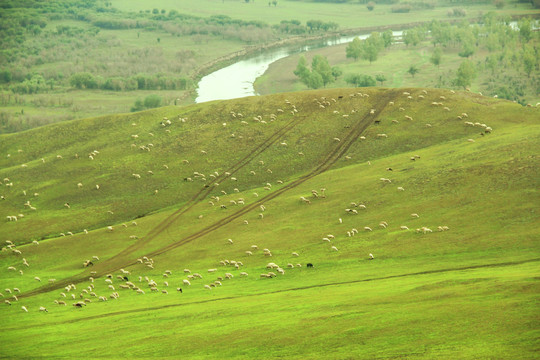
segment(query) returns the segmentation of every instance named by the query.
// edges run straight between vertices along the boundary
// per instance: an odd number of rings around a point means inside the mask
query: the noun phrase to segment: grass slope
[[[2,217],[22,211],[26,215],[17,222],[0,222],[1,241],[13,240],[22,255],[7,250],[0,254],[0,288],[21,289],[19,302],[2,290],[13,305],[0,308],[3,327],[0,340],[13,346],[1,348],[1,355],[8,358],[78,356],[82,347],[96,357],[269,358],[535,358],[538,334],[538,176],[537,148],[540,135],[537,109],[467,93],[416,89],[369,89],[364,97],[356,94],[356,89],[336,89],[233,100],[66,123],[0,138],[3,156],[0,175],[14,184],[3,189]],[[110,271],[120,299],[101,302],[84,292],[92,269],[98,274]],[[223,173],[232,168],[232,174],[215,186],[211,179],[183,182],[194,171]],[[129,279],[147,293],[119,289],[119,267],[130,271]],[[77,289],[69,292],[42,284],[51,278],[76,282]],[[286,274],[270,279],[260,278],[270,260],[284,268]],[[100,276],[87,291],[108,297],[112,292]],[[88,235],[54,236],[52,229],[90,228]],[[184,267],[203,275],[203,279],[191,281],[191,286],[182,285]],[[147,132],[154,132],[151,152],[131,148],[130,143],[147,144]],[[155,280],[160,290],[167,289],[170,294],[152,293],[141,275]],[[483,123],[493,128],[493,133],[480,137],[481,127],[464,125],[464,121]],[[227,273],[234,275],[209,291],[203,287]],[[93,268],[83,270],[81,262],[97,254],[100,258]],[[92,301],[83,309],[72,308],[71,303],[86,297]],[[219,263],[224,259],[243,262],[239,270]],[[153,269],[135,260],[145,255],[153,259]],[[326,197],[313,197],[310,191],[325,188]],[[107,179],[99,190],[89,189],[100,178]],[[36,205],[36,211],[24,210],[25,199]],[[58,135],[48,143],[38,141],[41,136]],[[169,127],[159,125],[165,115],[173,122]],[[86,154],[96,148],[99,152],[92,162]],[[134,227],[129,221],[139,214],[145,214]],[[54,299],[67,301],[68,307],[54,305]],[[433,232],[415,232],[415,228],[429,227]],[[262,255],[262,248],[271,249],[272,257]],[[242,113],[245,124],[229,112]],[[336,236],[329,243],[321,240],[329,234]],[[35,246],[30,239],[48,238]],[[38,312],[39,306],[47,306],[49,313]],[[430,105],[434,100],[451,109]],[[358,216],[345,211],[346,207],[357,210]],[[21,194],[39,192],[35,199]],[[270,122],[269,113],[276,112],[277,119]],[[243,197],[245,205],[230,203]],[[114,232],[106,231],[104,225],[114,225]],[[190,201],[198,191],[210,190]],[[448,231],[437,231],[437,226],[448,226]],[[253,120],[259,114],[267,123]],[[346,236],[354,227],[359,234]],[[257,156],[240,161],[251,152]],[[130,177],[137,170],[142,179]],[[365,204],[363,210],[350,203]],[[235,173],[235,163],[244,164]],[[24,256],[31,267],[21,264]],[[166,162],[170,169],[158,169]],[[71,209],[62,207],[69,200]]]

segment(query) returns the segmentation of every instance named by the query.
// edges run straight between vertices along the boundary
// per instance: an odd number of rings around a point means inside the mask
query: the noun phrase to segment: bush
[[[6,69],[2,69],[1,71],[0,69],[0,83],[9,83],[12,79],[12,72]]]
[[[406,13],[410,12],[411,8],[411,5],[407,4],[401,4],[394,6],[391,8],[391,12],[396,13]]]
[[[464,17],[466,16],[466,12],[464,9],[460,8],[455,8],[450,11],[448,11],[447,15],[450,17]]]
[[[371,1],[366,5],[366,6],[369,11],[370,11],[374,10],[375,4],[375,2]]]
[[[374,86],[376,85],[376,81],[371,76],[362,74],[349,74],[345,79],[345,81],[349,84],[356,85],[354,86],[361,87],[367,87]]]
[[[131,107],[131,112],[142,111],[140,110],[155,108],[161,106],[162,100],[161,96],[154,94],[152,94],[147,96],[144,100],[138,99],[135,101],[134,106]]]
[[[84,89],[82,88],[90,89],[97,88],[98,86],[97,82],[93,75],[89,73],[85,72],[83,73],[76,73],[71,76],[70,81],[70,85],[78,89]]]
[[[153,94],[151,94],[144,99],[144,107],[147,108],[155,108],[161,106],[162,99],[159,95]]]

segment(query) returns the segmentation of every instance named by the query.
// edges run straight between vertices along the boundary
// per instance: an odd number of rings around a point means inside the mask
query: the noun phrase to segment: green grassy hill
[[[535,358],[538,334],[538,179],[539,109],[469,93],[430,89],[371,89],[335,89],[239,99],[68,122],[0,137],[1,220],[0,291],[11,304],[0,307],[1,330],[2,356],[7,358],[80,356],[81,349],[95,357],[246,358]],[[127,284],[117,276],[126,276],[143,293],[119,287]],[[192,273],[200,273],[203,278],[184,283]],[[145,277],[155,281],[158,292],[152,291]],[[88,299],[83,309],[71,304]],[[114,290],[104,280],[111,273]],[[266,268],[270,261],[284,271]],[[67,307],[56,305],[54,300],[67,302]],[[82,267],[87,258],[95,265]],[[278,276],[262,278],[271,271]],[[77,289],[63,289],[73,283]]]

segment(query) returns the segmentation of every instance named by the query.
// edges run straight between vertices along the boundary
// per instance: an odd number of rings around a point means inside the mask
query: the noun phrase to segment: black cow
[[[306,264],[307,268],[312,268],[315,266],[311,263],[308,263]]]

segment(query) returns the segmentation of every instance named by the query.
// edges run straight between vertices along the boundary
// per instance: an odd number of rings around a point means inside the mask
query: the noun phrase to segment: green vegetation
[[[395,43],[386,47],[381,45],[384,34],[375,33],[365,40],[355,39],[347,45],[342,45],[329,49],[319,49],[305,55],[307,59],[315,55],[327,56],[331,65],[340,67],[344,75],[330,86],[339,87],[357,83],[351,79],[358,74],[374,77],[381,73],[387,74],[386,86],[395,87],[428,85],[432,87],[460,89],[468,87],[485,95],[502,97],[523,104],[538,102],[538,89],[540,89],[540,57],[538,32],[530,31],[533,22],[528,18],[518,21],[519,31],[514,30],[508,23],[508,19],[491,12],[484,15],[481,24],[471,26],[467,21],[456,25],[437,21],[404,31],[403,36],[403,43]],[[301,90],[305,88],[289,80],[292,76],[285,76],[292,68],[296,57],[289,59],[282,59],[270,66],[265,76],[258,80],[255,85],[258,92],[264,94],[288,90]]]
[[[311,69],[308,69],[305,57],[301,56],[294,74],[299,77],[302,82],[312,89],[316,89],[325,86],[334,81],[337,77],[341,75],[341,71],[336,68],[331,68],[326,58],[316,54],[312,61]]]
[[[416,21],[447,20],[449,8],[464,16],[451,18],[472,19],[491,9],[508,16],[519,14],[539,14],[529,3],[516,3],[498,10],[495,4],[439,1],[430,3],[392,4],[380,1],[371,12],[366,7],[366,2],[349,1],[342,2],[281,1],[270,8],[266,2],[250,2],[201,0],[196,2],[182,2],[171,0],[157,0],[150,5],[144,0],[100,0],[76,1],[56,0],[44,2],[32,0],[24,1],[6,0],[1,3],[0,22],[0,129],[1,133],[18,131],[58,121],[129,111],[136,99],[145,97],[149,92],[159,94],[167,105],[179,98],[182,104],[193,102],[193,91],[198,77],[222,64],[272,43],[295,37],[300,42],[304,36],[325,36],[337,30],[411,23],[411,14],[400,13],[396,7],[404,6],[413,14]],[[505,81],[511,85],[506,92],[521,92],[521,86],[513,81]],[[530,55],[526,63],[532,64]],[[87,101],[90,97],[98,102]],[[263,13],[265,22],[260,22]]]
[[[153,94],[155,95],[150,95],[145,98],[144,101],[140,99],[137,99],[134,105],[131,109],[132,112],[140,111],[146,109],[156,108],[161,106],[162,102],[162,98],[160,96]]]
[[[538,334],[538,199],[537,152],[540,135],[537,109],[467,92],[432,89],[365,89],[329,89],[239,99],[72,121],[0,137],[1,225],[0,279],[3,296],[13,304],[0,307],[1,330],[1,358],[79,357],[83,348],[97,358],[178,357],[185,359],[243,358],[407,358],[424,359],[535,358]],[[120,268],[130,271],[129,279],[146,294],[120,288]],[[281,265],[286,273],[270,279],[260,277],[269,261]],[[185,267],[204,277],[182,286]],[[152,292],[143,277],[147,276],[168,293]],[[81,309],[71,306],[81,295],[92,301]],[[19,302],[3,289],[20,288]],[[203,287],[220,277],[225,279],[210,291]],[[114,292],[104,280],[107,273],[113,274]],[[13,241],[21,255],[8,250],[6,240]],[[81,264],[95,255],[99,257],[89,269]],[[493,129],[468,125],[464,121],[484,123]],[[242,261],[240,269],[219,262]],[[20,215],[18,221],[6,222],[6,216]],[[77,289],[67,292],[63,287],[73,282]],[[67,301],[67,307],[55,305],[54,300]],[[263,248],[271,249],[272,257],[262,255]],[[103,303],[89,293],[109,298]],[[347,237],[354,227],[359,233]],[[96,271],[94,283],[87,280]],[[329,243],[322,239],[333,233]],[[43,305],[49,313],[37,311]],[[118,291],[118,300],[109,296]]]
[[[349,84],[359,87],[364,87],[375,86],[376,84],[375,80],[370,76],[369,75],[361,74],[349,74],[345,79],[345,81]]]

